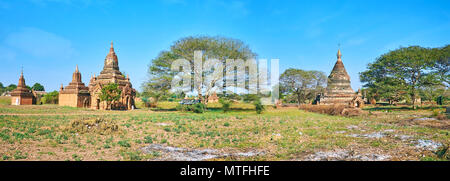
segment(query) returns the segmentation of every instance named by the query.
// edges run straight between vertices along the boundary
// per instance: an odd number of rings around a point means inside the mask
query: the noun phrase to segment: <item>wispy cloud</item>
[[[37,58],[44,58],[58,60],[66,60],[75,54],[75,50],[72,46],[70,41],[60,36],[40,29],[34,28],[23,28],[22,30],[9,34],[4,41],[4,45],[3,51],[13,52],[10,54],[10,58],[14,58],[17,53],[30,55]]]

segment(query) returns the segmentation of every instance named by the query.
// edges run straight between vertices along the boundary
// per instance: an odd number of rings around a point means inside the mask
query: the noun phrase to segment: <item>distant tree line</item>
[[[4,87],[4,86],[0,81],[0,95],[2,95],[6,92],[9,92],[17,88],[17,85],[13,84],[11,84],[6,87]]]
[[[10,92],[18,87],[16,86],[18,85],[12,84],[11,84],[6,87],[4,87],[4,86],[0,81],[0,95],[4,95],[2,94],[6,92]],[[35,83],[32,87],[27,86],[28,89],[38,91],[45,91],[45,90],[44,86],[39,83]]]

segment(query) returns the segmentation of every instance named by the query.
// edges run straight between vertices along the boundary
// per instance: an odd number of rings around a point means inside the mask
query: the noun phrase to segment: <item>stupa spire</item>
[[[111,41],[110,52],[109,51],[110,55],[112,53],[116,53],[114,52],[113,41]]]
[[[337,60],[339,61],[343,61],[341,59],[342,55],[340,49],[340,44],[338,44]]]
[[[118,63],[118,59],[116,54],[115,53],[113,45],[113,43],[111,40],[111,45],[110,50],[105,59],[104,68],[104,70],[111,69],[113,69],[113,71],[119,71]]]
[[[23,73],[23,66],[21,69],[21,74],[19,80],[17,88],[18,87],[26,87],[25,81]]]
[[[75,82],[73,83],[77,82],[81,82],[81,73],[79,72],[78,65],[76,65],[76,68],[74,74],[73,72],[72,82]]]

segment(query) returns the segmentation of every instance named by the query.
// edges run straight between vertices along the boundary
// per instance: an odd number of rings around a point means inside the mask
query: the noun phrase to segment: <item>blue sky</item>
[[[218,35],[241,39],[261,58],[271,59],[276,58],[280,59],[280,73],[289,67],[310,70],[319,70],[329,74],[336,60],[336,54],[339,42],[341,44],[342,58],[352,81],[352,86],[355,90],[361,86],[358,73],[365,70],[367,64],[374,61],[380,55],[401,46],[419,45],[426,47],[440,47],[450,43],[450,0],[389,0],[385,1],[359,0],[296,1],[258,0],[241,1],[233,0],[210,0],[206,1],[194,0],[109,1],[103,0],[0,0],[0,80],[4,85],[17,84],[22,65],[27,84],[31,86],[36,82],[43,84],[47,91],[58,90],[61,84],[67,85],[77,64],[82,74],[84,83],[88,84],[90,75],[101,71],[104,59],[109,49],[109,44],[113,39],[121,71],[129,74],[134,87],[140,90],[141,83],[147,79],[147,65],[163,50],[167,50],[173,42],[182,37],[193,35]]]

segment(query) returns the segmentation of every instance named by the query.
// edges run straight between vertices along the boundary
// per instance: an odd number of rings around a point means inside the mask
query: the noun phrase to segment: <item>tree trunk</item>
[[[300,94],[297,94],[297,98],[298,106],[300,106],[301,102],[301,98]]]

